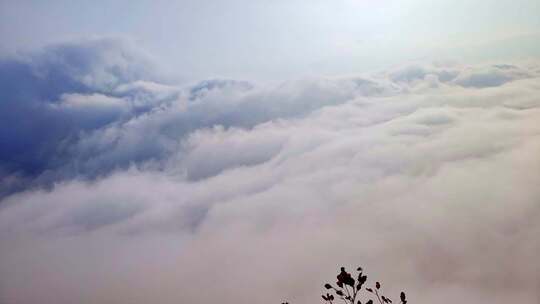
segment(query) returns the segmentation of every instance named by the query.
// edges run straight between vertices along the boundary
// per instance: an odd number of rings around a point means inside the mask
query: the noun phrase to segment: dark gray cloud
[[[11,193],[14,189],[4,183],[5,175],[16,175],[20,180],[36,178],[44,174],[55,170],[71,157],[66,150],[69,145],[79,139],[81,132],[86,132],[100,128],[108,124],[126,119],[135,114],[134,107],[124,99],[115,97],[112,90],[120,84],[145,79],[151,75],[150,69],[145,62],[145,58],[140,55],[124,41],[112,39],[102,39],[73,43],[68,43],[49,47],[39,52],[22,54],[0,60],[0,141],[2,145],[0,152],[0,172],[3,172],[0,193]],[[24,181],[19,187],[24,187]]]

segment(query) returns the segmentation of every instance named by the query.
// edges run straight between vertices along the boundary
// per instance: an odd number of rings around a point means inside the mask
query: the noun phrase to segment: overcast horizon
[[[283,303],[299,304],[320,303],[325,282],[333,283],[338,267],[363,267],[369,275],[368,286],[379,280],[396,304],[403,289],[410,303],[540,303],[540,273],[540,186],[540,2],[533,0],[426,1],[422,0],[276,0],[89,1],[0,1],[0,304]]]
[[[234,0],[128,1],[100,1],[88,2],[57,0],[53,1],[1,1],[0,35],[3,39],[0,53],[9,54],[42,48],[52,44],[95,38],[115,37],[129,40],[154,61],[162,71],[178,79],[193,81],[217,77],[281,81],[311,76],[348,74],[389,68],[413,61],[456,61],[468,63],[537,58],[540,54],[540,32],[539,3],[534,0],[504,1],[481,0],[474,1],[370,0],[305,1],[301,0],[253,1]]]

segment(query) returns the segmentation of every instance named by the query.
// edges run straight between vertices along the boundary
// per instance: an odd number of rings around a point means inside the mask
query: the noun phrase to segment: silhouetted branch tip
[[[357,279],[355,280],[351,274],[347,272],[345,267],[341,267],[336,281],[337,288],[328,283],[324,284],[324,289],[331,290],[335,293],[336,297],[330,293],[323,294],[321,297],[327,304],[333,304],[334,299],[338,298],[347,304],[362,304],[361,297],[369,298],[370,296],[375,296],[379,304],[392,304],[393,302],[390,298],[382,294],[381,290],[382,286],[380,282],[376,281],[375,285],[375,289],[371,288],[365,288],[364,290],[370,294],[360,294],[363,285],[367,282],[367,275],[363,274],[363,267],[357,267]],[[402,291],[400,294],[400,304],[407,304],[406,294]],[[375,300],[369,299],[364,304],[373,304]],[[287,301],[281,304],[289,304]]]

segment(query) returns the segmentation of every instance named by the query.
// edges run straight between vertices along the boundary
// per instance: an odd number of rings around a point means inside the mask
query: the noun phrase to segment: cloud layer
[[[273,85],[218,79],[182,86],[161,83],[146,58],[128,45],[115,40],[95,40],[51,47],[41,52],[0,61],[1,96],[0,215],[0,302],[12,303],[204,303],[212,301],[265,303],[286,300],[299,304],[318,301],[321,284],[332,278],[338,266],[360,264],[388,285],[388,292],[396,294],[404,288],[417,303],[489,302],[498,303],[538,301],[540,267],[535,255],[539,251],[540,179],[540,66],[533,64],[498,64],[477,66],[417,64],[368,75],[313,78]]]

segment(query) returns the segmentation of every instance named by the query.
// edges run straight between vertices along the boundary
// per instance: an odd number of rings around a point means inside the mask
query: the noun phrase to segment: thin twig
[[[375,292],[379,301],[380,304],[384,304],[383,303],[380,298],[378,292],[377,288],[376,290],[375,288]]]

